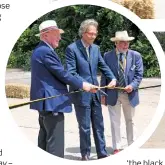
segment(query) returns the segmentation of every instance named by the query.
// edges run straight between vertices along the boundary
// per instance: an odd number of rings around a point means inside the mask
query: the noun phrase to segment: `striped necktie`
[[[123,55],[121,52],[119,55],[119,67],[118,74],[119,72],[119,77],[118,82],[119,80],[119,86],[121,87],[125,87],[125,79],[124,74],[123,61]]]

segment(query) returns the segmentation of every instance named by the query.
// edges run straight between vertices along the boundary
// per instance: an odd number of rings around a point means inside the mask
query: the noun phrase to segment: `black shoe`
[[[108,157],[108,155],[102,155],[104,156],[99,156],[98,159],[100,159]]]
[[[88,161],[89,159],[90,158],[86,155],[84,156],[82,156],[81,160],[84,161]]]

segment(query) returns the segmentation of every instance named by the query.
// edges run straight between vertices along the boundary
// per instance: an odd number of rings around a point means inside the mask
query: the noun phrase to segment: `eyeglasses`
[[[98,33],[86,32],[84,33],[86,33],[90,36],[97,36],[98,34]]]
[[[120,41],[116,42],[119,44],[123,44],[126,45],[130,43],[130,41]]]

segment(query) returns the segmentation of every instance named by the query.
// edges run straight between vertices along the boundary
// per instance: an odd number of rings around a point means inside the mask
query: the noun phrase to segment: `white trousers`
[[[112,145],[113,149],[122,149],[121,140],[121,128],[120,130],[121,122],[121,108],[123,109],[124,119],[125,117],[126,128],[126,132],[128,145],[130,145],[134,142],[135,138],[135,128],[133,119],[135,112],[135,108],[133,108],[130,104],[127,93],[121,93],[119,92],[118,100],[116,105],[114,106],[108,105],[109,115],[110,115],[111,127],[112,141]]]

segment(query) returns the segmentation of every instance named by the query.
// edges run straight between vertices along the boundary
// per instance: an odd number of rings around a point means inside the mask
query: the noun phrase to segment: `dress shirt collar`
[[[121,52],[120,53],[116,47],[116,55],[119,55]],[[127,52],[123,53],[121,53],[125,56],[126,56]]]
[[[49,46],[50,49],[54,51],[53,47],[45,41],[41,40],[48,46]]]
[[[89,49],[89,46],[86,46],[83,40],[81,38],[82,46],[83,44],[84,48],[88,49],[87,48]]]

